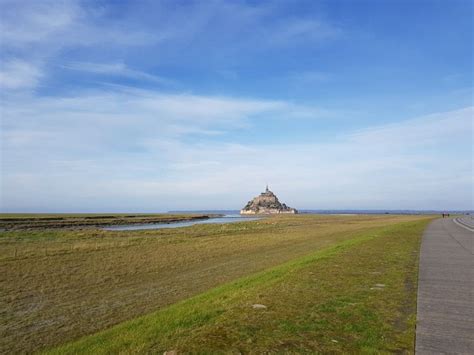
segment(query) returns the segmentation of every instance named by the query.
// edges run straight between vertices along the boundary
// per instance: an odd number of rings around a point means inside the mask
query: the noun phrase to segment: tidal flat
[[[215,351],[302,351],[409,350],[414,337],[414,302],[416,298],[417,260],[422,231],[432,216],[363,215],[353,216],[296,215],[271,217],[256,221],[217,225],[205,224],[173,229],[116,232],[97,229],[72,230],[60,229],[13,231],[0,233],[0,268],[1,280],[0,312],[2,316],[0,353],[45,351],[70,352],[151,352],[177,350],[184,352]],[[252,304],[264,304],[267,309],[253,309]]]

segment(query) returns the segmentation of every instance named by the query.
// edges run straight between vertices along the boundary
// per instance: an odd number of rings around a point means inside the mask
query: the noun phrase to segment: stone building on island
[[[268,186],[267,184],[265,192],[262,192],[261,194],[250,201],[247,204],[239,213],[243,215],[254,214],[294,214],[298,213],[296,209],[286,206],[286,204],[280,202],[277,197],[273,192],[269,190]]]

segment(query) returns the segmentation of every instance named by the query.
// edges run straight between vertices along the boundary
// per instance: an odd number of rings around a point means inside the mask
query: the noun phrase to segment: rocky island
[[[239,213],[243,215],[252,214],[282,214],[280,213],[294,214],[298,213],[296,209],[288,207],[286,204],[280,202],[277,197],[273,192],[269,190],[268,186],[267,184],[265,192],[262,192],[261,194],[250,201],[247,204]]]

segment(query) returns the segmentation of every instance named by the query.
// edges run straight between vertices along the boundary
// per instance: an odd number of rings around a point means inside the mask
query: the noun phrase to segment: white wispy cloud
[[[63,0],[19,1],[3,0],[1,4],[0,31],[0,42],[3,50],[0,54],[2,90],[32,89],[37,85],[41,77],[48,77],[54,62],[64,48],[93,48],[99,46],[110,48],[117,46],[124,46],[131,47],[147,45],[160,41],[163,37],[144,30],[125,28],[117,23],[111,23],[105,26],[101,22],[102,12],[99,8],[93,7],[85,8],[81,2],[76,0]],[[123,65],[117,64],[115,68],[115,74],[120,74],[127,77],[169,84],[173,81],[139,71],[135,71]],[[93,70],[93,64],[89,62],[89,70]],[[109,73],[113,73],[113,68],[109,66]],[[97,64],[95,71],[99,72],[100,68]],[[107,69],[103,64],[102,72]],[[83,63],[86,70],[87,63]]]
[[[161,140],[174,139],[191,134],[198,134],[207,136],[220,134],[225,131],[247,127],[251,118],[258,114],[286,111],[291,112],[292,107],[283,102],[275,101],[202,96],[185,94],[177,95],[158,93],[150,91],[128,89],[124,91],[87,92],[69,97],[37,97],[27,94],[9,95],[2,108],[3,118],[3,150],[13,154],[9,160],[13,165],[18,154],[26,156],[33,151],[46,157],[55,157],[62,154],[64,146],[68,147],[67,154],[75,155],[105,152],[112,152],[117,149],[146,149],[145,143],[152,138]],[[53,136],[45,141],[37,139],[28,139],[33,133]]]
[[[80,62],[69,62],[61,67],[71,70],[80,71],[98,74],[110,75],[134,79],[140,80],[144,80],[160,84],[172,86],[176,84],[175,80],[168,79],[157,75],[153,75],[142,71],[132,69],[127,66],[122,62],[114,63],[102,63]]]
[[[342,33],[341,29],[324,21],[311,19],[288,19],[278,27],[268,29],[272,34],[268,36],[271,44],[274,45],[293,45],[302,43],[317,43],[319,42],[338,38]]]
[[[458,145],[453,143],[459,139],[469,144],[469,134],[472,142],[472,117],[474,117],[474,111],[472,106],[454,111],[435,113],[410,120],[373,127],[358,131],[351,135],[351,139],[357,144],[370,138],[373,146],[377,146],[378,150],[388,151],[395,149],[411,150],[413,147],[422,146],[428,148],[434,145],[444,147],[444,151],[449,151]]]
[[[43,52],[53,52],[61,48],[72,46],[81,46],[100,45],[104,46],[123,45],[132,46],[148,44],[162,40],[165,36],[151,33],[143,29],[121,26],[119,21],[110,20],[108,23],[104,23],[105,8],[100,6],[84,6],[80,0],[59,0],[23,1],[3,0],[0,27],[2,46],[14,50],[28,50],[35,47]]]
[[[43,72],[40,66],[36,64],[19,59],[11,59],[2,63],[0,70],[0,89],[4,90],[9,89],[15,90],[22,89],[28,89],[36,87],[43,76]]]
[[[51,37],[55,37],[67,30],[82,16],[82,9],[76,1],[69,1],[65,0],[61,1],[44,0],[40,1],[24,1],[4,0],[1,2],[2,12],[0,26],[2,45],[11,48],[20,48],[38,43],[46,41]]]
[[[284,2],[269,4],[263,3],[259,5],[251,5],[240,3],[234,3],[218,2],[209,7],[208,12],[212,14],[211,20],[218,21],[227,22],[227,26],[223,23],[223,28],[227,30],[229,36],[235,36],[235,40],[243,45],[247,44],[253,46],[257,42],[264,47],[285,47],[297,45],[308,45],[336,39],[340,37],[343,33],[342,28],[325,20],[321,17],[317,18],[293,18],[290,16],[280,16],[289,10]],[[254,36],[241,36],[241,34],[251,32],[255,34]]]

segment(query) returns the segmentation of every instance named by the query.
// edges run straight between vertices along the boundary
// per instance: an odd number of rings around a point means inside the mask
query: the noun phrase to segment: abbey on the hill
[[[285,203],[280,203],[277,197],[273,192],[269,190],[268,186],[267,184],[265,192],[262,192],[261,194],[250,201],[247,204],[240,212],[240,214],[279,214],[283,213],[294,214],[298,213],[296,209],[288,207]]]

